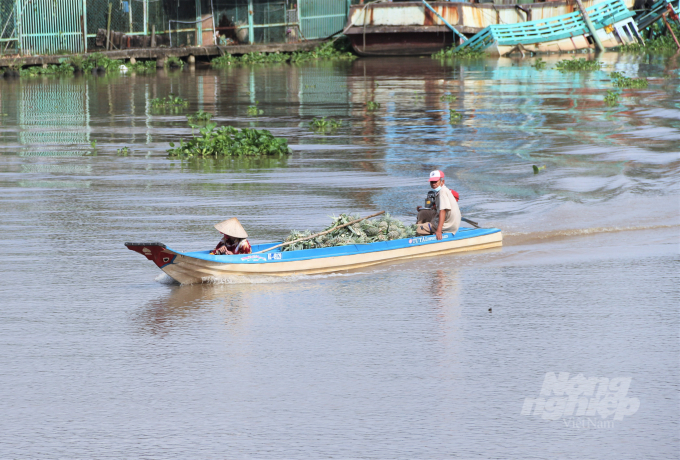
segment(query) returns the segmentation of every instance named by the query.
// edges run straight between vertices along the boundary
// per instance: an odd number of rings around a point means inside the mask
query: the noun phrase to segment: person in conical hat
[[[248,254],[252,252],[251,247],[247,239],[247,233],[237,218],[232,218],[219,223],[214,226],[217,230],[223,234],[223,237],[215,248],[210,254],[219,255]]]

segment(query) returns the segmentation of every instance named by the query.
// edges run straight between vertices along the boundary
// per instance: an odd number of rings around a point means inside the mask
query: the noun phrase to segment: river
[[[518,458],[568,458],[665,459],[677,457],[679,447],[678,382],[680,179],[680,85],[677,60],[606,53],[602,71],[562,73],[552,68],[559,57],[549,55],[545,71],[532,68],[533,59],[493,59],[444,64],[428,58],[394,58],[214,69],[200,67],[153,75],[46,77],[0,80],[0,335],[0,458]],[[503,249],[437,257],[330,275],[272,279],[225,279],[212,285],[178,286],[147,260],[123,247],[124,241],[161,241],[180,251],[209,249],[220,239],[212,224],[237,215],[255,242],[281,240],[292,229],[323,229],[333,214],[385,211],[411,223],[428,190],[427,177],[433,168],[445,171],[449,188],[459,191],[463,216],[504,231]],[[217,125],[264,128],[288,139],[294,153],[287,158],[181,161],[167,158],[169,143],[191,135],[185,114],[199,110],[214,113]],[[623,90],[620,104],[610,107],[603,103],[614,70],[650,80],[648,89]],[[150,101],[173,93],[190,101],[187,110],[154,111]],[[310,131],[308,121],[326,115],[343,121],[337,132],[324,135]],[[450,108],[463,114],[461,123],[449,123]],[[252,104],[264,112],[258,118],[246,115]],[[366,101],[381,103],[375,112],[365,110]],[[542,412],[531,405],[542,397],[546,405]],[[594,400],[594,412],[577,414]],[[568,410],[568,394],[580,408]],[[535,175],[531,166],[546,166]]]

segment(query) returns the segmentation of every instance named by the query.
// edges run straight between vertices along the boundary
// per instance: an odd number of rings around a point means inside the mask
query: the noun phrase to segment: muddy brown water
[[[145,76],[38,78],[0,81],[0,330],[1,458],[672,458],[678,453],[678,283],[680,87],[676,60],[604,54],[604,71],[566,74],[551,69],[558,57],[548,57],[548,70],[537,71],[530,60],[484,60],[445,66],[430,59],[394,58],[211,70],[202,68]],[[290,229],[323,229],[332,214],[384,210],[409,222],[426,195],[429,170],[444,169],[448,185],[459,192],[464,216],[505,231],[503,249],[388,264],[355,272],[284,279],[226,279],[214,285],[175,286],[153,264],[122,246],[124,241],[159,240],[178,250],[205,250],[219,239],[213,223],[237,215],[255,242],[281,240]],[[201,109],[215,114],[217,124],[264,128],[288,139],[295,153],[284,159],[236,159],[183,162],[165,157],[169,142],[191,135],[184,115]],[[541,396],[547,373],[608,380],[591,416],[562,408],[566,393],[550,385]],[[650,79],[649,89],[624,90],[620,105],[608,108],[603,102],[613,70]],[[180,112],[152,110],[150,100],[170,93],[186,98],[190,108]],[[321,116],[340,118],[343,127],[328,136],[311,133],[307,122]],[[544,412],[522,412],[527,399],[547,400]],[[448,123],[450,108],[464,114],[460,124]],[[248,118],[246,107],[257,104],[265,114]],[[367,100],[382,104],[374,113],[365,110]],[[578,397],[596,398],[581,387]],[[615,420],[618,405],[629,411]],[[535,176],[531,165],[547,167]]]

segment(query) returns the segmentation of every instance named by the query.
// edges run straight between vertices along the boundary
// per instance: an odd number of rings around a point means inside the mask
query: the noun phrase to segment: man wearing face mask
[[[419,212],[416,231],[417,235],[428,235],[435,234],[438,240],[441,240],[444,232],[456,233],[460,225],[461,219],[461,214],[457,202],[452,193],[445,185],[444,172],[439,170],[435,170],[430,173],[429,181],[432,189],[437,193],[435,200],[434,211],[417,208]]]

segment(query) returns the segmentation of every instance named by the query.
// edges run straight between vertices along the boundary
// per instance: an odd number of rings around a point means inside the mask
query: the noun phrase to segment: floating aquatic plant
[[[156,60],[148,60],[146,61],[136,61],[134,64],[128,63],[127,66],[130,71],[137,73],[146,73],[155,72],[157,69]]]
[[[25,77],[43,75],[70,75],[74,72],[74,68],[65,60],[60,64],[51,64],[44,67],[40,66],[36,66],[24,68],[19,71],[20,76]]]
[[[545,169],[546,167],[545,165],[541,166],[533,165],[533,170],[534,174],[538,174],[540,171]]]
[[[215,157],[228,156],[277,155],[292,154],[286,139],[274,137],[269,131],[244,128],[240,130],[231,126],[223,127],[216,129],[216,123],[211,123],[199,130],[199,135],[191,138],[187,141],[181,140],[178,146],[171,142],[168,154],[172,157],[189,158],[215,156]]]
[[[267,63],[276,63],[285,62],[289,60],[290,56],[284,53],[277,52],[271,53],[253,52],[242,55],[239,60],[242,63],[260,64]]]
[[[448,49],[443,49],[432,55],[432,58],[438,59],[442,59],[453,58],[462,59],[479,58],[485,56],[484,50],[480,50],[467,46],[455,51],[456,47],[457,46],[453,46]]]
[[[168,56],[166,59],[164,64],[166,68],[173,68],[178,69],[176,68],[182,69],[186,63],[178,57],[176,56]]]
[[[99,72],[103,72],[107,73],[112,72],[119,72],[122,61],[111,59],[101,53],[97,52],[98,53],[93,53],[86,56],[83,61],[83,65],[82,69],[85,71],[97,70]]]
[[[127,146],[120,149],[117,149],[117,154],[124,156],[126,156],[131,152],[129,148]]]
[[[583,58],[577,58],[579,59],[563,60],[559,61],[556,65],[556,69],[564,72],[567,71],[585,71],[600,70],[602,66],[601,62],[594,60],[587,60]]]
[[[314,60],[353,60],[357,57],[349,51],[350,47],[349,43],[347,39],[341,38],[324,43],[310,51],[299,51],[291,53],[283,53],[277,52],[271,53],[257,52],[249,53],[239,56],[228,54],[216,58],[210,61],[213,67],[222,68],[237,64],[263,64],[284,63],[288,62],[293,63],[299,63]]]
[[[324,43],[310,51],[301,51],[292,53],[290,60],[293,63],[298,63],[313,60],[338,60],[351,61],[358,57],[351,52],[351,46],[349,40],[344,36],[337,39],[329,41]]]
[[[69,64],[76,70],[83,70],[85,65],[86,59],[84,55],[74,54],[76,55],[72,55],[65,61]]]
[[[203,122],[207,122],[211,120],[213,116],[211,113],[202,111],[198,111],[190,115],[189,113],[187,116],[188,121],[190,124],[194,124]]]
[[[326,116],[321,118],[317,118],[309,122],[310,129],[318,133],[334,132],[342,125],[342,121],[331,118],[327,120]]]
[[[171,93],[167,97],[155,98],[150,101],[152,108],[182,108],[188,106],[188,101]]]
[[[381,104],[373,101],[368,101],[366,104],[366,110],[369,111],[373,111],[378,110],[381,106]]]
[[[449,122],[452,123],[458,123],[462,120],[462,116],[463,117],[461,113],[451,109],[449,112]]]
[[[257,116],[261,115],[265,112],[257,107],[259,103],[260,102],[256,101],[255,104],[256,105],[248,106],[247,110],[247,114],[250,116]]]
[[[415,225],[408,226],[399,220],[391,217],[388,213],[378,219],[372,220],[365,220],[314,238],[283,247],[281,251],[290,251],[340,246],[354,244],[367,244],[382,241],[386,241],[404,238],[409,238],[415,236]],[[345,224],[361,218],[355,215],[342,214],[338,217],[332,216],[333,221],[323,232]],[[287,242],[310,236],[318,232],[293,230],[283,242]]]
[[[605,96],[604,101],[606,105],[611,106],[617,105],[619,101],[620,97],[620,93],[616,91],[610,90],[608,90]]]
[[[611,72],[610,76],[614,85],[615,86],[621,88],[648,88],[648,80],[645,78],[633,78],[627,77],[622,74],[618,72]]]
[[[457,98],[458,97],[452,94],[445,94],[440,97],[440,101],[445,102],[452,102],[456,100]]]
[[[547,64],[541,57],[537,58],[532,66],[534,68],[537,70],[543,70],[545,69]]]

